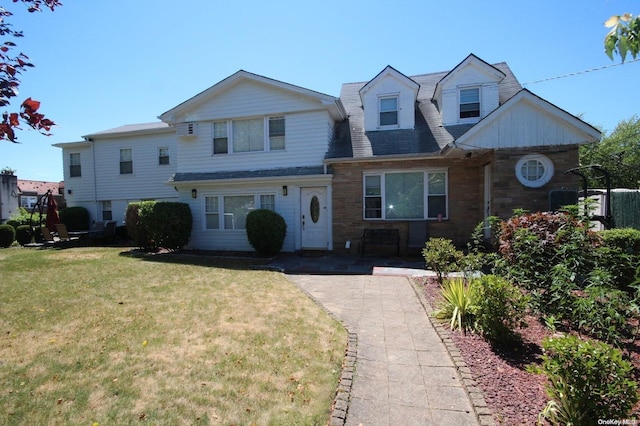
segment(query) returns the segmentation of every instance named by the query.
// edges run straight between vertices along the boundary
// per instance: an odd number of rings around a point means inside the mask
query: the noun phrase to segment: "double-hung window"
[[[166,165],[170,164],[169,148],[167,147],[160,147],[158,150],[158,164],[161,165]]]
[[[205,199],[205,229],[220,229],[219,216],[219,196],[206,196]]]
[[[69,160],[69,176],[72,177],[81,177],[81,160],[80,153],[70,153]]]
[[[380,126],[393,126],[398,125],[398,96],[379,97],[379,122]]]
[[[213,122],[213,154],[228,154],[228,127],[226,121],[222,121],[218,122]]]
[[[133,174],[133,163],[132,148],[121,148],[120,151],[120,174]]]
[[[205,228],[215,230],[242,230],[246,229],[246,220],[248,213],[257,208],[275,210],[275,194],[231,194],[227,195],[219,195],[205,196]]]
[[[401,220],[413,220],[443,218],[447,218],[447,171],[410,171],[408,172],[386,172],[364,175],[364,219]]]
[[[106,201],[101,201],[101,212],[102,220],[104,221],[108,221],[112,220],[112,204],[110,200],[104,200]]]
[[[460,89],[459,94],[459,119],[476,118],[480,117],[480,90],[477,86],[473,88]]]
[[[269,129],[269,150],[285,150],[285,119],[282,115],[278,117],[269,117],[268,123]]]
[[[213,155],[221,154],[255,152],[276,151],[285,149],[285,116],[275,116],[271,117],[265,117],[213,122]]]
[[[233,143],[233,152],[239,153],[240,152],[265,151],[264,121],[263,118],[254,119],[236,120],[232,121]]]

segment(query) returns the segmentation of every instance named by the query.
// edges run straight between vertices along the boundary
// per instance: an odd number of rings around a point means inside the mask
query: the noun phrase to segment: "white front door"
[[[328,247],[328,230],[327,189],[324,187],[315,187],[311,188],[301,188],[301,244],[303,249],[317,249],[326,250]]]

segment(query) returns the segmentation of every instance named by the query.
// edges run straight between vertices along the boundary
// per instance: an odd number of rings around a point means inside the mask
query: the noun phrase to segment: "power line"
[[[591,72],[602,70],[622,65],[640,61],[640,58],[638,58],[622,63],[611,64],[581,71],[574,72],[567,74],[551,77],[529,82],[523,83],[524,88],[525,87],[530,84],[534,84],[562,78],[570,77]]]

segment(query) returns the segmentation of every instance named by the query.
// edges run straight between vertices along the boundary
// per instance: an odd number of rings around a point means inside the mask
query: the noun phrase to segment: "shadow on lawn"
[[[120,253],[121,256],[135,258],[145,261],[151,262],[179,264],[240,270],[269,270],[269,265],[273,258],[254,256],[248,256],[245,252],[241,255],[236,253],[228,253],[184,250],[175,252],[165,251],[151,252],[138,249],[131,249]]]

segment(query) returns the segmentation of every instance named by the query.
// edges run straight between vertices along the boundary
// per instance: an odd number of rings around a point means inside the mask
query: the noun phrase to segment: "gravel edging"
[[[445,346],[456,368],[458,374],[461,379],[465,391],[469,397],[475,414],[481,426],[496,426],[492,412],[486,403],[484,396],[481,389],[474,380],[470,369],[466,364],[459,349],[456,346],[451,337],[450,331],[445,328],[440,322],[435,320],[433,316],[434,309],[427,300],[423,288],[411,277],[407,277],[418,299],[425,310],[431,324]]]

